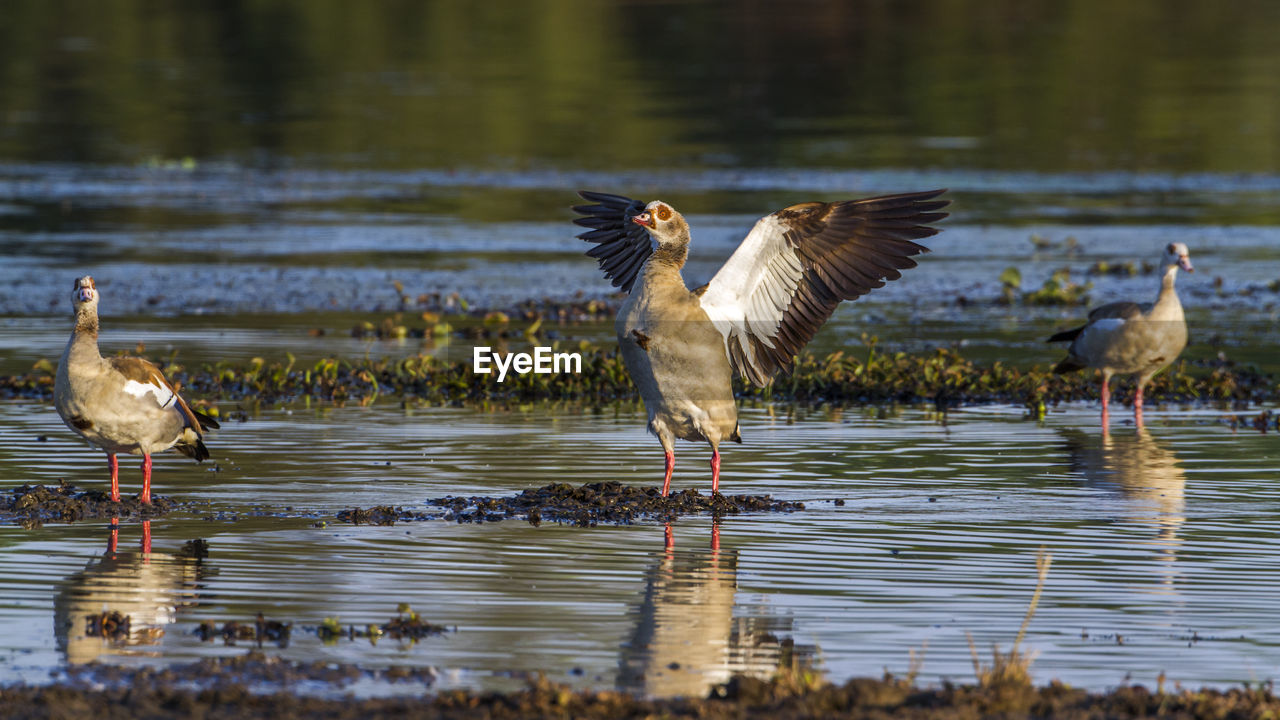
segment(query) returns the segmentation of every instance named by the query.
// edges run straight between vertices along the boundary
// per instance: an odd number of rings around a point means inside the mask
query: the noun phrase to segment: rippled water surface
[[[907,671],[910,651],[924,651],[923,679],[972,677],[968,634],[984,654],[991,643],[1011,643],[1035,585],[1035,554],[1042,545],[1054,554],[1053,566],[1025,645],[1038,654],[1034,674],[1094,688],[1166,674],[1173,681],[1220,684],[1269,678],[1280,659],[1280,607],[1274,601],[1280,530],[1280,450],[1272,436],[1230,432],[1211,411],[1154,411],[1147,433],[1122,424],[1104,439],[1089,408],[1066,408],[1038,425],[1003,407],[953,413],[946,421],[918,412],[808,412],[792,418],[760,408],[744,412],[744,444],[725,453],[725,489],[804,501],[802,512],[725,517],[718,525],[719,550],[712,550],[712,518],[691,516],[673,524],[670,549],[660,522],[581,528],[512,520],[470,526],[439,520],[382,527],[346,525],[333,519],[339,509],[385,503],[426,510],[425,499],[451,494],[510,494],[546,483],[611,480],[652,485],[662,458],[637,409],[482,413],[466,410],[401,411],[378,405],[371,409],[270,411],[224,427],[213,442],[218,464],[207,468],[168,454],[157,465],[157,492],[209,504],[152,521],[153,553],[140,553],[141,525],[126,521],[114,554],[105,522],[0,528],[1,679],[39,680],[70,662],[163,663],[244,652],[192,634],[200,623],[269,617],[296,623],[289,647],[266,650],[281,657],[438,668],[441,684],[511,688],[527,670],[579,685],[625,688],[657,695],[697,692],[735,670],[767,674],[782,661],[812,662],[835,678]],[[1,405],[2,473],[13,481],[102,484],[101,456],[70,440],[51,410],[38,404]],[[388,621],[402,602],[453,631],[415,643],[342,639],[328,646],[303,628],[333,617],[359,628]],[[127,644],[85,636],[84,616],[106,609],[130,613],[136,624]],[[681,445],[674,485],[707,489],[707,452]],[[208,558],[196,561],[181,549],[195,537],[208,540]],[[123,475],[125,492],[137,491],[133,467]]]
[[[863,332],[889,351],[955,347],[974,361],[1045,367],[1063,354],[1042,341],[1103,302],[1154,299],[1161,246],[1186,242],[1198,272],[1177,278],[1189,325],[1188,367],[1226,360],[1280,373],[1280,144],[1274,131],[1280,86],[1280,5],[1262,0],[1170,7],[1156,0],[990,3],[945,0],[667,3],[579,0],[350,4],[302,2],[174,4],[121,0],[111,3],[10,2],[0,38],[0,375],[19,374],[58,358],[70,328],[71,279],[92,273],[102,294],[102,345],[197,369],[213,364],[428,354],[466,359],[474,336],[430,333],[441,308],[456,329],[527,300],[618,302],[570,223],[576,189],[592,189],[672,202],[692,224],[689,284],[706,282],[759,216],[793,203],[948,187],[952,212],[917,269],[837,312],[809,349],[864,353]],[[509,494],[554,482],[655,483],[663,461],[636,404],[596,412],[546,405],[515,413],[457,409],[399,410],[387,399],[369,408],[273,408],[226,425],[210,442],[217,463],[199,466],[169,454],[158,460],[157,492],[204,503],[151,522],[153,552],[141,554],[142,526],[126,522],[113,552],[105,522],[0,528],[0,681],[41,680],[73,663],[161,664],[245,652],[192,634],[198,624],[270,618],[296,623],[289,645],[266,652],[293,659],[438,668],[437,686],[518,687],[529,670],[569,683],[663,695],[697,693],[731,674],[813,663],[836,679],[908,670],[910,652],[923,653],[922,679],[972,677],[968,634],[981,652],[1013,640],[1035,583],[1035,553],[1043,544],[1055,559],[1025,645],[1038,654],[1033,674],[1094,688],[1158,676],[1197,686],[1271,678],[1279,662],[1280,456],[1274,436],[1231,432],[1215,407],[1160,408],[1146,434],[1121,423],[1104,439],[1093,407],[1062,408],[1037,425],[1012,408],[964,408],[941,420],[918,410],[746,410],[743,444],[725,452],[725,489],[804,501],[798,513],[684,518],[668,529],[655,522],[581,529],[513,520],[469,526],[436,520],[381,528],[341,524],[337,511],[386,503],[426,511],[425,499],[452,494]],[[0,404],[0,484],[104,481],[102,457],[74,441],[47,404]],[[411,644],[386,638],[322,642],[312,629],[331,617],[357,629],[389,620],[402,602],[451,631]],[[1009,267],[1034,291],[1060,270],[1089,287],[1087,304],[998,303]],[[613,344],[609,320],[562,324],[546,319],[547,342]],[[87,637],[84,616],[116,608],[135,619],[127,644]],[[707,453],[681,446],[676,486],[708,487]],[[394,317],[425,337],[374,341],[353,337],[352,328]],[[208,540],[208,557],[193,557],[193,539]],[[358,692],[397,691],[369,680]],[[1097,273],[1099,262],[1134,271]]]

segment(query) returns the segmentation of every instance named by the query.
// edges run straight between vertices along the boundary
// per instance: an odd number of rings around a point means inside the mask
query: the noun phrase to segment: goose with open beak
[[[688,254],[691,232],[683,216],[667,203],[658,200],[646,204],[618,195],[583,191],[578,194],[595,204],[575,206],[576,224],[591,229],[577,237],[595,244],[586,254],[597,259],[607,278],[629,294],[614,323],[624,362],[647,408],[649,431],[657,436],[667,457],[662,493],[668,495],[674,464],[674,439],[707,442],[712,450],[712,493],[718,492],[720,468],[719,444],[726,439],[741,443],[732,383],[735,374],[763,387],[778,373],[792,370],[797,353],[812,339],[842,300],[851,300],[900,277],[902,270],[916,266],[913,256],[928,250],[916,242],[939,232],[928,225],[947,216],[938,210],[948,204],[940,190],[836,202],[809,202],[791,206],[761,218],[708,284],[690,291],[680,274]]]
[[[76,323],[59,365],[55,381],[54,402],[57,412],[70,429],[107,454],[111,480],[111,500],[120,501],[117,454],[126,453],[142,456],[143,486],[139,501],[150,504],[151,454],[173,448],[198,461],[208,458],[209,453],[202,440],[204,429],[220,427],[214,419],[191,409],[155,365],[138,357],[101,357],[98,344],[99,321],[98,314],[99,294],[92,276],[84,276],[75,281],[72,297]]]

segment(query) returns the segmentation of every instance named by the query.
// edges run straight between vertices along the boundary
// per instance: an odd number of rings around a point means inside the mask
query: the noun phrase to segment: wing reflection
[[[1132,436],[1115,433],[1090,434],[1074,429],[1064,431],[1072,469],[1083,475],[1088,482],[1104,487],[1116,488],[1131,501],[1136,514],[1130,518],[1133,522],[1153,526],[1157,533],[1152,543],[1161,549],[1161,559],[1172,563],[1181,544],[1178,534],[1185,521],[1185,473],[1176,454],[1170,449],[1161,445],[1146,428],[1137,428]]]
[[[177,554],[150,552],[150,522],[145,520],[140,551],[117,550],[118,531],[113,525],[107,550],[81,570],[64,580],[54,600],[54,623],[57,647],[69,663],[82,664],[107,655],[157,654],[167,626],[175,622],[179,610],[196,605],[197,591],[205,574],[203,559],[205,553],[202,541],[192,541]]]
[[[793,630],[792,619],[771,614],[772,609],[764,604],[736,606],[738,551],[720,551],[718,523],[713,529],[711,550],[675,550],[670,525],[667,529],[667,547],[648,570],[644,598],[635,612],[638,621],[629,641],[623,645],[617,684],[620,689],[648,697],[705,696],[713,685],[724,682],[736,674],[770,677],[782,667],[810,666],[817,650],[812,646],[796,647],[790,637]]]

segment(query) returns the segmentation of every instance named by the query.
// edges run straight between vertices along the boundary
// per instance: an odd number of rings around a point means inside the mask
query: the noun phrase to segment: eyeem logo
[[[550,347],[536,346],[533,353],[510,353],[501,356],[493,353],[491,348],[486,346],[476,346],[473,350],[473,373],[478,374],[491,374],[496,366],[498,375],[497,381],[502,383],[510,370],[520,374],[534,373],[539,374],[562,373],[582,373],[582,361],[580,353],[555,353]]]

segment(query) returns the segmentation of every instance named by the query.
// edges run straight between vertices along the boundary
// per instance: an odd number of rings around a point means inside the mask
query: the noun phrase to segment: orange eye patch
[[[664,221],[671,219],[672,210],[664,205],[660,205],[656,211],[656,215],[659,220]]]

